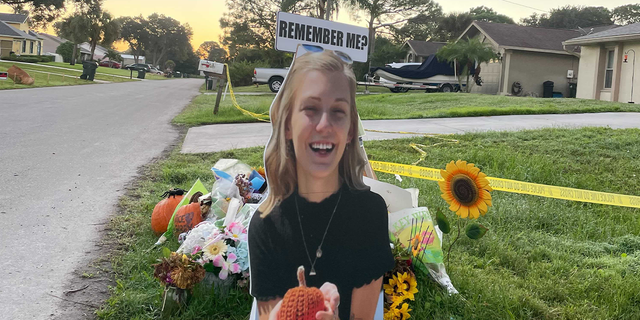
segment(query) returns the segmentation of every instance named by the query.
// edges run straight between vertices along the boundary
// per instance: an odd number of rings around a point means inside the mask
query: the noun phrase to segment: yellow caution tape
[[[413,163],[414,166],[423,161],[426,157],[427,153],[419,147],[425,148],[432,147],[447,143],[452,143],[456,144],[460,142],[455,139],[447,139],[440,136],[447,135],[452,135],[450,134],[443,134],[425,133],[402,131],[390,131],[369,129],[365,129],[365,131],[372,132],[380,133],[401,134],[410,134],[421,135],[427,137],[443,140],[443,142],[437,143],[430,145],[426,145],[413,143],[409,143],[411,147],[421,154],[419,160]]]
[[[228,65],[225,63],[226,74],[229,87],[230,94],[233,106],[239,110],[244,114],[252,117],[260,121],[269,122],[270,122],[270,118],[268,114],[260,114],[252,112],[242,108],[237,102],[234,94],[231,82]]]
[[[535,195],[543,197],[567,200],[636,208],[640,208],[640,197],[602,192],[593,191],[539,184],[492,177],[487,177],[491,187],[495,190],[523,194]],[[375,171],[434,181],[443,181],[439,169],[385,162],[375,161],[369,161],[372,167]]]

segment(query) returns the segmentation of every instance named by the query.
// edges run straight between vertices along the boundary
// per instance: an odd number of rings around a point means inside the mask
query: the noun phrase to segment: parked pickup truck
[[[288,72],[288,68],[254,68],[254,75],[252,78],[252,82],[255,84],[268,84],[271,91],[274,92],[278,92],[284,81],[285,76]]]

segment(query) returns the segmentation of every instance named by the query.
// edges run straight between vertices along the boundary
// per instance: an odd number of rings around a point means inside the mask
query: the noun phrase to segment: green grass
[[[24,70],[33,76],[38,73],[45,74],[42,72],[48,73],[52,73],[51,77],[55,74],[68,76],[73,77],[79,77],[82,73],[82,69],[78,70],[68,70],[56,68],[47,67],[40,64],[14,64],[18,67]],[[96,80],[100,80],[112,82],[123,82],[136,81],[128,79],[119,77],[115,77],[108,75],[96,74],[95,77]],[[0,62],[0,70],[6,70],[15,63],[7,62],[2,61],[4,62]]]
[[[34,72],[25,68],[24,70],[32,77],[33,77],[35,81],[33,85],[14,84],[14,83],[10,78],[0,81],[0,90],[7,89],[11,89],[32,88],[39,87],[62,86],[73,85],[92,84],[96,82],[78,79],[76,74],[68,74],[64,78],[60,75],[47,75],[46,73]],[[12,65],[0,61],[0,71],[5,71]]]
[[[487,235],[479,241],[462,238],[453,250],[448,272],[460,295],[450,296],[423,276],[419,276],[419,292],[411,306],[414,319],[636,319],[640,311],[640,209],[635,209],[566,201],[496,191],[492,193],[494,205],[480,222],[489,228]],[[461,142],[429,148],[423,166],[442,168],[451,160],[463,159],[474,163],[490,176],[554,185],[640,196],[640,129],[583,128],[579,129],[547,129],[517,132],[481,133],[452,136]],[[157,250],[148,251],[156,239],[149,226],[151,212],[163,191],[173,187],[188,188],[199,177],[209,187],[214,180],[209,169],[219,158],[238,158],[253,166],[261,164],[263,148],[249,148],[209,154],[179,154],[177,148],[164,160],[151,164],[146,174],[121,202],[124,214],[112,218],[109,237],[122,244],[122,253],[112,260],[118,283],[99,315],[103,319],[143,319],[159,317],[161,286],[153,277],[151,265],[162,254]],[[238,289],[226,301],[198,293],[181,319],[246,319],[249,312],[251,299]],[[409,164],[420,156],[409,146],[410,142],[429,144],[436,142],[429,138],[413,138],[400,140],[367,142],[366,147],[371,159]],[[392,175],[379,173],[379,179],[406,188],[420,188],[419,204],[432,210],[446,208],[436,182],[407,178],[400,183]]]
[[[396,94],[357,95],[356,101],[361,118],[365,120],[434,118],[531,114],[558,114],[581,113],[610,112],[640,112],[640,106],[615,102],[581,99],[550,99],[455,93],[446,93]],[[243,114],[231,105],[229,99],[221,104],[220,113],[214,117],[213,112],[215,101],[215,95],[205,96],[201,95],[195,98],[192,103],[173,121],[177,124],[192,126],[217,123],[254,122],[258,120]],[[245,96],[238,95],[237,99],[240,106],[253,112],[262,113],[267,112],[275,95]]]
[[[130,71],[125,69],[117,69],[105,67],[98,67],[97,72],[99,74],[117,75],[121,76],[130,77]],[[61,62],[47,62],[45,63],[38,63],[41,65],[47,65],[66,68],[74,69],[78,70],[82,70],[82,62],[75,65],[71,65],[67,63]],[[159,80],[169,79],[168,78],[158,75],[147,73],[144,79]],[[137,77],[137,73],[135,70],[133,73],[133,78]]]

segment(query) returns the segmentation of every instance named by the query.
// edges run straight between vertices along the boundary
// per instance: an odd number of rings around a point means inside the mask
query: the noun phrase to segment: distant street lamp
[[[631,101],[627,102],[633,104],[633,90],[634,86],[635,66],[635,57],[636,55],[634,50],[632,49],[630,49],[626,51],[624,57],[624,63],[627,63],[628,55],[629,51],[633,53],[632,73],[631,92],[630,100]]]

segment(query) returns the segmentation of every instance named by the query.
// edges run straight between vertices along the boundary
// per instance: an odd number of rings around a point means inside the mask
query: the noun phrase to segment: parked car
[[[156,67],[152,66],[150,66],[150,72],[154,74],[163,75],[164,75],[164,72],[163,72]]]
[[[288,68],[254,68],[254,77],[252,77],[252,82],[255,84],[268,84],[271,91],[274,92],[278,92],[283,83],[287,73],[288,73]]]
[[[119,69],[121,68],[121,64],[115,61],[111,61],[105,60],[107,61],[101,61],[98,66],[107,67]]]
[[[149,65],[137,63],[138,64],[131,64],[124,67],[127,69],[133,70],[135,71],[139,71],[143,70],[147,72],[151,72]]]

